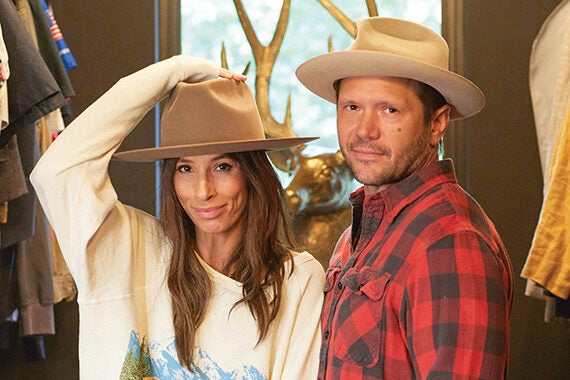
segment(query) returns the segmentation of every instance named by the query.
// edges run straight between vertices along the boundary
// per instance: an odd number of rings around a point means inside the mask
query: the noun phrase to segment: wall
[[[57,0],[51,2],[57,20],[78,63],[78,67],[68,72],[77,94],[71,101],[72,109],[78,114],[94,101],[120,78],[146,66],[154,61],[154,1],[150,0],[139,1],[133,0],[121,1],[103,0],[105,1],[73,2]],[[138,206],[148,212],[154,213],[154,164],[136,164],[112,162],[110,170],[114,185],[121,199],[126,203]],[[154,117],[151,111],[125,140],[121,149],[152,146],[154,142]]]
[[[464,0],[463,5],[463,73],[481,87],[487,96],[487,104],[482,114],[455,125],[448,141],[456,163],[461,183],[478,200],[494,221],[502,235],[513,261],[516,285],[512,324],[510,379],[564,379],[570,372],[570,332],[567,326],[543,323],[544,302],[523,296],[525,281],[519,276],[528,252],[542,202],[542,181],[528,86],[528,60],[532,42],[544,19],[557,4],[558,0],[499,0]],[[52,5],[66,39],[80,66],[69,73],[78,95],[72,101],[73,110],[78,114],[121,77],[154,61],[154,4],[151,0],[96,1],[77,1],[51,0]],[[43,378],[77,379],[77,306],[74,302],[56,305],[56,336],[46,338],[47,360],[38,362],[25,362],[17,351],[10,360],[0,363],[1,378],[28,379],[41,372]],[[110,170],[114,184],[122,200],[153,213],[154,207],[154,190],[153,165],[114,164]],[[149,114],[137,129],[125,142],[125,147],[150,146],[153,142],[153,115]]]
[[[570,330],[568,325],[548,324],[543,322],[545,302],[524,296],[525,280],[519,277],[528,253],[542,202],[542,178],[528,84],[528,65],[532,42],[544,20],[560,1],[556,0],[511,1],[465,0],[463,4],[464,21],[464,74],[480,86],[487,96],[487,104],[482,113],[464,123],[457,156],[462,183],[490,215],[502,236],[512,259],[515,277],[515,296],[512,315],[511,358],[509,379],[567,379],[570,372]]]

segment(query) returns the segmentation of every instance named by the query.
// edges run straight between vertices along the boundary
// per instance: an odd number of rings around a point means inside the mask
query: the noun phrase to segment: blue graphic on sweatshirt
[[[146,342],[146,337],[139,338],[138,334],[132,330],[120,378],[122,380],[139,380],[145,377],[154,377],[158,379],[177,379],[181,380],[200,379],[239,380],[267,380],[267,377],[254,367],[245,365],[237,369],[224,369],[201,349],[196,349],[193,362],[194,366],[194,372],[189,371],[180,364],[177,359],[174,336],[166,346],[156,342]]]

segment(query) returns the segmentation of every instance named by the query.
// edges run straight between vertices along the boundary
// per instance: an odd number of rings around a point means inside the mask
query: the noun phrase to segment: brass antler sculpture
[[[348,201],[352,180],[352,175],[340,152],[330,152],[299,147],[299,148],[270,153],[270,158],[275,166],[294,175],[285,192],[288,209],[292,216],[293,229],[302,245],[300,248],[308,250],[326,267],[336,241],[342,232],[350,223],[350,205]],[[241,24],[252,50],[257,67],[255,75],[256,100],[261,116],[266,136],[274,137],[291,137],[295,136],[292,126],[291,115],[291,95],[288,96],[285,118],[284,122],[279,122],[272,116],[269,103],[270,77],[288,26],[290,6],[290,0],[284,0],[274,34],[269,44],[265,47],[258,38],[241,0],[233,0]],[[317,0],[354,38],[356,34],[356,25],[329,0]],[[370,15],[377,15],[377,9],[373,0],[366,0]],[[227,66],[224,46],[222,48],[222,64]],[[332,37],[328,38],[329,51],[332,51]]]
[[[255,83],[256,99],[266,134],[273,137],[290,137],[295,136],[292,128],[291,115],[291,99],[289,94],[285,116],[285,120],[281,123],[272,116],[269,103],[269,95],[270,77],[283,41],[288,24],[290,9],[290,0],[284,0],[273,37],[269,44],[265,46],[261,43],[257,36],[241,0],[233,0],[239,19],[252,50],[256,65],[256,79]]]

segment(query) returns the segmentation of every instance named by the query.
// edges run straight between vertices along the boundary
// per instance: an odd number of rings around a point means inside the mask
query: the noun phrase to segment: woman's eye
[[[234,166],[228,163],[221,163],[216,166],[216,170],[221,171],[228,171],[232,169],[233,167]]]
[[[191,167],[188,165],[179,165],[176,170],[179,172],[189,172],[191,171]]]

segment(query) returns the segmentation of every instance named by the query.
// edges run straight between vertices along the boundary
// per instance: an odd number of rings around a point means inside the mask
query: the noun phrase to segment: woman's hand
[[[219,77],[223,78],[232,79],[239,81],[245,82],[247,78],[245,75],[232,72],[226,69],[222,68],[220,70]]]
[[[217,77],[232,79],[242,82],[246,80],[246,75],[235,73],[221,67],[208,60],[188,55],[178,55],[174,57],[180,64],[182,71],[180,80],[191,83],[200,82],[206,80],[213,79]]]

